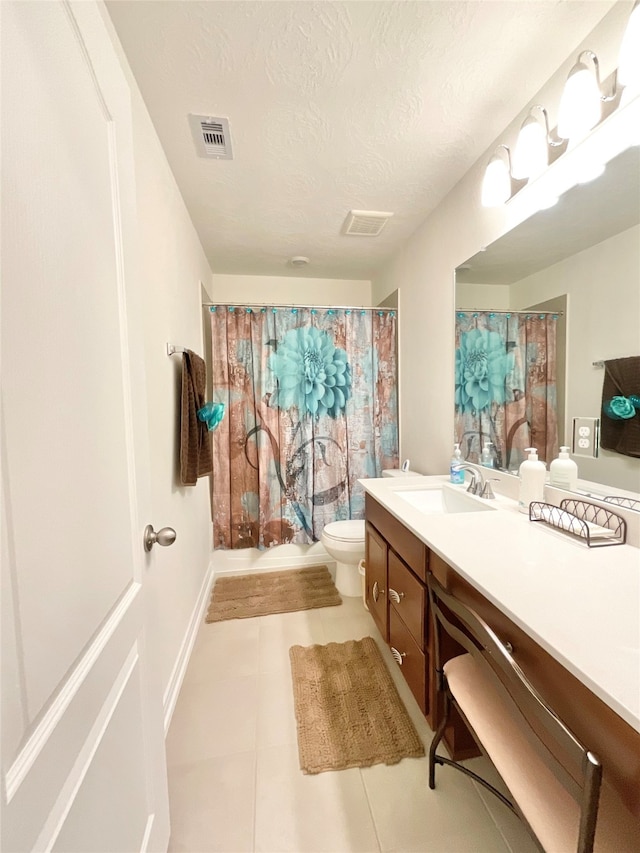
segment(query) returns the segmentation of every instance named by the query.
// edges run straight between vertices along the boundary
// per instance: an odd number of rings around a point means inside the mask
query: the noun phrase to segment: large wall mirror
[[[557,321],[557,399],[559,444],[570,444],[573,417],[600,417],[605,360],[640,355],[640,147],[634,146],[617,155],[598,178],[568,190],[554,207],[538,212],[456,269],[456,312],[464,312],[550,312]],[[598,458],[573,457],[578,463],[580,479],[604,485],[607,493],[640,492],[640,459],[600,448]]]

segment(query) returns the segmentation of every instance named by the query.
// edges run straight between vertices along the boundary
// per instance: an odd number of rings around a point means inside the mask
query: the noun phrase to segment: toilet
[[[365,520],[346,520],[333,522],[325,526],[321,535],[321,543],[331,558],[336,561],[337,566],[335,580],[335,585],[341,595],[347,597],[356,597],[362,595],[362,585],[358,568],[360,561],[364,559],[365,553]],[[394,477],[421,476],[416,472],[393,469],[387,469],[382,472],[382,477]]]

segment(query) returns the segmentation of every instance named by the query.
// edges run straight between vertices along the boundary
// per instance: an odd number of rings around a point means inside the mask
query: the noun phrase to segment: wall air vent
[[[382,230],[388,221],[394,214],[390,212],[367,211],[351,210],[347,216],[343,226],[342,233],[351,236],[366,236],[373,237],[379,235]]]
[[[214,117],[190,114],[189,120],[198,156],[213,159],[233,159],[229,123],[227,118]]]

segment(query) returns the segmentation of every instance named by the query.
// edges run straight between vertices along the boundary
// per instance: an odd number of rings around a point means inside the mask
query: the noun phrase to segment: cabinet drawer
[[[424,649],[426,642],[425,626],[426,622],[426,607],[427,599],[425,586],[408,568],[393,551],[389,549],[388,564],[388,594],[390,603],[411,633],[420,649]],[[394,592],[398,595],[399,601],[395,600]]]
[[[367,494],[365,498],[366,506],[366,518],[379,532],[393,549],[420,579],[426,582],[427,561],[428,551],[424,543],[383,507]]]
[[[389,642],[393,652],[394,648],[401,657],[400,669],[416,700],[423,714],[427,713],[426,684],[426,656],[419,648],[408,630],[393,608],[389,610]]]

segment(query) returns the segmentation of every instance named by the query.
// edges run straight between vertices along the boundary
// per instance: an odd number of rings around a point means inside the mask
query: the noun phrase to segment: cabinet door
[[[409,569],[390,548],[388,556],[388,591],[390,607],[394,608],[409,630],[420,649],[424,649],[426,644],[426,634],[425,630],[427,607],[426,587]]]
[[[388,607],[387,584],[387,561],[388,547],[386,542],[375,529],[368,522],[366,526],[365,547],[366,579],[366,601],[370,612],[377,626],[385,641],[388,642]]]

